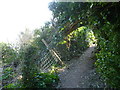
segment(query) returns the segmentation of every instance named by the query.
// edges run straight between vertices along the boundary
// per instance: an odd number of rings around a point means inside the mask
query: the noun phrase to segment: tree
[[[22,46],[26,45],[30,43],[33,37],[32,32],[28,29],[26,29],[25,32],[21,32],[21,34],[19,36],[19,45]]]
[[[69,2],[65,3],[61,2],[52,2],[49,7],[50,9],[53,13],[53,20],[55,23],[55,27],[58,27],[59,30],[63,31],[65,35],[69,35],[71,32],[75,31],[78,27],[83,26],[85,26],[89,28],[90,29],[92,29],[97,39],[97,47],[99,51],[98,52],[96,55],[97,59],[96,63],[97,69],[102,75],[106,82],[112,86],[113,87],[120,87],[118,83],[120,82],[120,69],[119,65],[120,61],[120,55],[119,57],[120,51],[120,36],[119,32],[120,24],[119,25],[120,19],[120,12],[119,14],[120,7],[120,3],[101,2],[97,3],[90,2],[84,3]],[[115,78],[112,78],[113,77]]]

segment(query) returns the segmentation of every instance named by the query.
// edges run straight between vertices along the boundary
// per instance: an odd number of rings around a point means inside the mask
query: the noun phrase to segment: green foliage
[[[74,31],[77,28],[81,26],[85,26],[89,28],[88,31],[86,29],[87,36],[87,40],[88,42],[90,38],[91,39],[90,42],[94,42],[94,36],[93,38],[89,32],[89,29],[92,29],[96,39],[97,39],[97,47],[99,52],[96,55],[97,59],[96,63],[97,69],[106,81],[109,84],[113,87],[120,87],[119,83],[120,81],[120,55],[120,33],[119,29],[120,27],[119,21],[120,23],[120,14],[119,12],[120,8],[120,4],[119,2],[117,3],[104,2],[96,3],[91,2],[87,3],[81,3],[69,2],[65,3],[61,2],[52,2],[49,7],[50,9],[53,13],[56,24],[56,27],[59,27],[61,31],[66,31],[63,33],[65,33],[69,31],[71,29],[66,27],[71,27],[73,24],[75,29],[73,29],[70,31]],[[80,21],[79,23],[75,23],[75,21]],[[82,39],[78,39],[77,41],[81,40]],[[77,36],[76,32],[75,35],[76,36]],[[83,43],[82,45],[84,45]],[[69,23],[71,24],[68,24]]]
[[[116,88],[120,87],[119,83],[120,81],[120,73],[119,69],[120,69],[119,65],[120,61],[120,55],[119,57],[120,52],[120,48],[119,50],[120,44],[120,37],[119,33],[120,33],[118,30],[120,26],[118,23],[119,21],[120,23],[120,17],[119,19],[120,14],[116,11],[119,11],[120,5],[117,4],[119,3],[105,3],[97,4],[99,3],[94,4],[93,2],[93,8],[97,7],[98,5],[100,10],[100,8],[106,8],[102,11],[98,11],[93,13],[96,14],[96,18],[91,18],[97,22],[92,21],[91,24],[95,23],[97,24],[93,26],[94,28],[93,32],[94,31],[98,40],[98,48],[99,52],[96,54],[97,60],[96,62],[97,70],[102,75],[106,82],[112,86],[112,87],[116,87]],[[98,28],[100,30],[94,30]],[[116,17],[115,17],[112,15],[116,15]],[[109,17],[113,16],[112,18]]]
[[[55,35],[51,32],[52,28],[52,27],[49,26],[49,23],[46,23],[46,25],[40,29],[37,29],[35,30],[33,36],[34,34],[33,40],[30,44],[25,46],[24,48],[24,46],[20,48],[19,54],[21,54],[20,56],[22,59],[22,65],[21,63],[22,69],[22,81],[21,81],[24,88],[38,88],[53,87],[52,84],[56,80],[53,75],[53,74],[46,73],[44,76],[43,72],[41,75],[40,67],[38,63],[42,61],[41,60],[48,52],[47,48],[46,47],[42,41],[40,40],[44,39],[49,43],[51,39],[52,38],[51,35]],[[53,40],[52,42],[54,43],[55,41]],[[47,39],[49,38],[47,37],[51,37],[51,38]],[[41,77],[43,78],[38,78]],[[57,77],[56,75],[55,77]]]
[[[22,68],[22,72],[23,80],[22,78],[23,82],[23,85],[30,87],[34,87],[34,83],[35,85],[34,81],[33,83],[34,73],[37,73],[37,66],[35,65],[35,61],[34,57],[36,53],[37,49],[35,47],[31,46],[30,46],[26,48],[24,52],[24,58]]]
[[[9,89],[12,88],[26,88],[21,85],[23,84],[17,83],[11,83],[7,85],[2,88],[8,89],[7,88]]]
[[[87,29],[86,32],[86,40],[89,44],[90,47],[92,44],[96,44],[97,43],[97,39],[95,37],[94,33],[91,29]]]
[[[70,41],[69,45],[70,43],[70,47],[68,49],[66,45],[67,43],[67,41],[65,40],[60,41],[57,45],[58,48],[57,49],[59,52],[61,56],[62,60],[69,60],[74,57],[78,56],[85,50],[89,47],[89,44],[93,44],[91,43],[95,42],[95,38],[93,34],[94,33],[87,29],[89,28],[83,26],[81,26],[83,27],[79,27],[75,30],[69,34],[67,36],[69,41]]]
[[[57,26],[61,27],[59,28],[64,28],[66,23],[68,22],[73,23],[77,20],[77,21],[79,20],[83,21],[81,20],[86,18],[81,18],[81,13],[85,15],[86,17],[86,14],[82,13],[83,9],[85,12],[85,9],[86,11],[89,5],[88,3],[84,3],[72,2],[65,2],[67,3],[59,2],[51,2],[49,6],[49,9],[53,12],[53,16],[56,22]],[[85,22],[84,20],[83,22]],[[80,23],[79,24],[80,26]]]
[[[73,57],[78,55],[79,56],[78,54],[81,54],[84,50],[88,48],[88,42],[86,40],[86,29],[88,28],[84,27],[79,27],[79,28],[71,33],[70,32],[71,38],[70,39],[71,43],[70,50],[70,56],[72,56]]]
[[[8,80],[9,80],[13,78],[14,76],[13,68],[7,67],[7,68],[3,70],[3,71],[2,79],[5,80],[3,79]]]
[[[87,48],[88,48],[89,43],[93,40],[92,39],[88,41],[86,36],[87,36],[86,34],[87,28],[83,25],[87,23],[86,17],[88,16],[85,14],[81,12],[83,12],[82,10],[86,11],[87,14],[87,9],[89,5],[88,3],[84,3],[66,2],[67,3],[59,2],[51,2],[49,6],[49,9],[53,12],[53,16],[54,18],[52,22],[54,22],[54,25],[56,29],[57,30],[58,30],[60,36],[61,34],[61,37],[56,35],[57,39],[56,38],[57,44],[57,49],[59,52],[61,56],[62,60],[69,60],[74,57],[77,56],[78,56]],[[84,18],[81,17],[83,14]],[[64,39],[68,38],[67,39],[67,40]],[[68,46],[69,44],[69,48]],[[68,41],[70,42],[67,42]]]
[[[120,32],[119,30],[120,26],[119,21],[120,23],[120,14],[119,12],[120,8],[120,4],[118,3],[93,3],[91,2],[87,3],[83,3],[69,2],[65,3],[59,2],[52,2],[49,6],[50,9],[53,13],[53,19],[51,23],[49,22],[44,25],[40,30],[38,29],[35,30],[33,35],[35,36],[32,40],[31,38],[31,34],[28,29],[27,31],[26,29],[26,33],[21,33],[21,40],[24,40],[24,42],[20,42],[20,48],[18,52],[14,49],[8,44],[0,43],[0,48],[2,53],[2,57],[3,63],[7,63],[8,64],[12,62],[17,59],[22,62],[22,77],[23,75],[22,82],[23,82],[20,86],[14,83],[4,86],[7,88],[14,88],[18,87],[31,88],[43,88],[54,87],[54,83],[58,81],[58,76],[57,76],[52,73],[41,73],[38,71],[37,64],[48,52],[48,50],[41,40],[44,39],[48,43],[50,48],[55,48],[58,52],[60,55],[62,60],[67,60],[72,58],[76,55],[80,54],[91,44],[95,42],[97,45],[98,53],[96,53],[97,61],[96,60],[97,71],[102,75],[106,82],[112,86],[113,87],[120,87],[119,85],[120,79],[120,48]],[[6,79],[14,77],[12,68],[5,68],[3,78]],[[66,44],[69,44],[69,47],[66,46]],[[97,41],[94,40],[97,39]],[[28,38],[25,37],[27,36]],[[38,58],[35,57],[40,57]]]
[[[2,57],[3,64],[9,64],[17,59],[16,57],[17,53],[15,49],[14,50],[11,44],[4,43],[0,43],[0,45]]]
[[[99,73],[100,71],[103,77],[106,81],[106,82],[114,87],[119,87],[119,84],[118,84],[120,80],[120,73],[119,69],[120,69],[119,65],[120,61],[119,58],[120,60],[119,52],[119,48],[118,50],[119,44],[116,42],[118,42],[117,39],[119,38],[119,34],[115,33],[117,34],[113,34],[114,32],[112,31],[108,33],[107,34],[107,35],[111,35],[112,36],[107,39],[109,40],[105,40],[104,38],[99,39],[99,44],[98,44],[100,49],[102,50],[98,51],[100,52],[96,54],[97,58],[96,65],[98,67],[97,71],[98,69]],[[107,26],[103,27],[103,28],[107,28],[105,27]],[[112,26],[111,24],[109,27]]]
[[[53,73],[48,73],[50,72],[46,73],[35,73],[34,77],[35,79],[34,83],[35,81],[36,85],[36,86],[33,87],[40,88],[53,88],[56,83],[57,81],[58,83],[59,78],[58,80],[58,76]]]
[[[54,85],[58,80],[58,76],[53,73],[48,73],[50,72],[46,73],[41,73],[41,71],[38,71],[38,67],[36,62],[39,61],[36,57],[38,54],[37,55],[38,50],[39,49],[35,47],[31,45],[32,46],[27,47],[24,52],[24,58],[22,68],[22,74],[23,78],[22,79],[22,83],[24,88],[48,88],[52,87],[50,88],[54,87]]]
[[[17,88],[17,86],[13,83],[5,86],[3,87],[5,88]]]
[[[32,77],[33,81],[34,82],[30,82],[34,84],[33,86],[32,84],[32,87],[27,84],[24,85],[22,82],[15,83],[11,83],[7,85],[6,85],[2,88],[55,88],[55,84],[56,86],[59,80],[58,76],[56,74],[48,72],[49,73],[34,73],[33,75],[33,79]]]

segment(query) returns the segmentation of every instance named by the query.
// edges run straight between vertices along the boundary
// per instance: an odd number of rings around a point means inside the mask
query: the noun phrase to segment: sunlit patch
[[[97,39],[96,39],[94,34],[92,30],[90,29],[86,29],[86,40],[89,44],[89,47],[97,46]]]
[[[50,72],[51,73],[60,72],[64,72],[67,67],[66,66],[62,67],[58,67],[52,66]]]
[[[49,21],[52,17],[52,13],[48,8],[48,3],[53,0],[45,0],[41,2],[40,0],[18,0],[20,1],[12,0],[7,0],[9,1],[4,0],[0,0],[0,9],[1,13],[0,18],[0,42],[11,43],[15,43],[19,40],[16,40],[20,37],[18,37],[19,33],[23,31],[27,28],[30,28],[28,29],[33,30],[37,28],[40,28],[40,26],[43,26],[45,22]]]
[[[16,78],[19,80],[21,80],[23,78],[22,75],[20,75]]]

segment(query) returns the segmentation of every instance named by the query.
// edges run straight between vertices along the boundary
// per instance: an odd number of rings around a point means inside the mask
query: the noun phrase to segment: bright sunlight
[[[40,28],[40,26],[44,25],[45,22],[50,20],[52,16],[51,13],[48,8],[48,2],[49,4],[50,0],[42,0],[44,1],[38,0],[0,0],[0,42],[4,42],[15,43],[17,40],[19,34],[27,28],[31,30],[33,30],[37,28]]]

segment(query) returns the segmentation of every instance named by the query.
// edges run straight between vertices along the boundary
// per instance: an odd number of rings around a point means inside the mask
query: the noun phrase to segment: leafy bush
[[[78,28],[74,31],[67,35],[68,38],[70,42],[69,43],[70,47],[65,46],[67,45],[67,41],[63,40],[62,39],[59,43],[58,41],[58,46],[57,50],[58,50],[61,56],[62,60],[69,60],[74,57],[79,56],[81,53],[82,55],[82,52],[88,48],[88,46],[89,42],[87,42],[86,33],[87,28],[85,27],[80,27]]]
[[[34,84],[34,86],[30,87],[32,86],[28,86],[28,84],[24,85],[20,80],[18,83],[11,83],[7,85],[6,85],[2,88],[55,88],[55,84],[56,86],[59,79],[58,76],[53,73],[47,72],[49,73],[34,73],[34,75],[32,79],[33,79],[33,82],[30,82]]]
[[[34,83],[35,84],[33,81],[34,77],[34,73],[35,73],[39,72],[37,70],[37,66],[35,64],[35,59],[34,59],[36,52],[37,51],[35,47],[31,46],[30,46],[26,47],[26,48],[23,55],[24,55],[22,65],[22,72],[23,80],[22,78],[23,85],[30,87],[34,87]]]
[[[77,28],[82,25],[88,27],[92,29],[97,39],[97,47],[99,52],[96,55],[97,59],[96,63],[97,67],[97,69],[101,74],[105,80],[106,81],[113,87],[120,87],[119,83],[120,81],[120,23],[120,14],[119,12],[120,8],[120,4],[118,1],[117,3],[103,2],[97,3],[99,2],[94,3],[92,2],[84,3],[66,2],[68,3],[58,2],[52,2],[49,6],[50,10],[52,11],[57,24],[56,26],[60,27],[61,26],[62,28],[67,27],[68,23],[70,23],[70,26],[74,26],[74,28]],[[69,32],[71,28],[69,29],[70,28],[66,29],[66,33],[67,31]],[[76,23],[77,20],[80,23]]]
[[[34,77],[35,79],[35,81],[34,81],[36,84],[37,85],[33,87],[42,88],[51,88],[56,87],[54,85],[58,82],[59,78],[58,80],[58,76],[53,73],[35,73]]]
[[[53,87],[53,82],[54,84],[57,80],[59,78],[55,75],[51,73],[39,73],[40,71],[39,72],[36,64],[35,61],[36,60],[35,57],[37,54],[36,55],[37,51],[37,48],[31,45],[27,47],[24,52],[24,58],[22,68],[22,73],[23,79],[22,77],[23,86],[26,88],[40,88]]]
[[[4,86],[3,88],[25,88],[21,85],[23,84],[11,83],[9,84]]]
[[[120,67],[119,63],[120,64],[119,47],[120,45],[117,40],[120,38],[120,35],[118,33],[114,32],[113,31],[115,29],[110,27],[114,25],[106,26],[108,25],[104,26],[103,25],[103,29],[105,28],[106,30],[106,27],[110,29],[112,29],[112,31],[110,32],[106,34],[109,36],[106,41],[106,37],[102,38],[99,38],[98,47],[99,51],[100,50],[96,55],[97,59],[96,63],[97,69],[98,73],[99,71],[107,83],[111,85],[113,87],[120,87],[119,83],[120,81]]]
[[[0,51],[2,55],[3,66],[5,64],[9,64],[14,61],[16,60],[17,53],[15,49],[14,50],[11,44],[4,43],[0,43],[0,47],[1,51]]]
[[[1,80],[2,78],[2,85],[5,86],[7,86],[10,82],[11,84],[11,82],[14,78],[15,76],[16,78],[16,75],[13,69],[14,68],[8,67],[4,69],[3,70],[2,74],[3,72],[2,76]]]
[[[4,88],[17,88],[17,86],[13,83],[11,84],[7,84],[9,85],[4,86]]]
[[[3,79],[7,80],[13,78],[14,76],[13,68],[7,67],[7,68],[3,70],[2,80]]]

